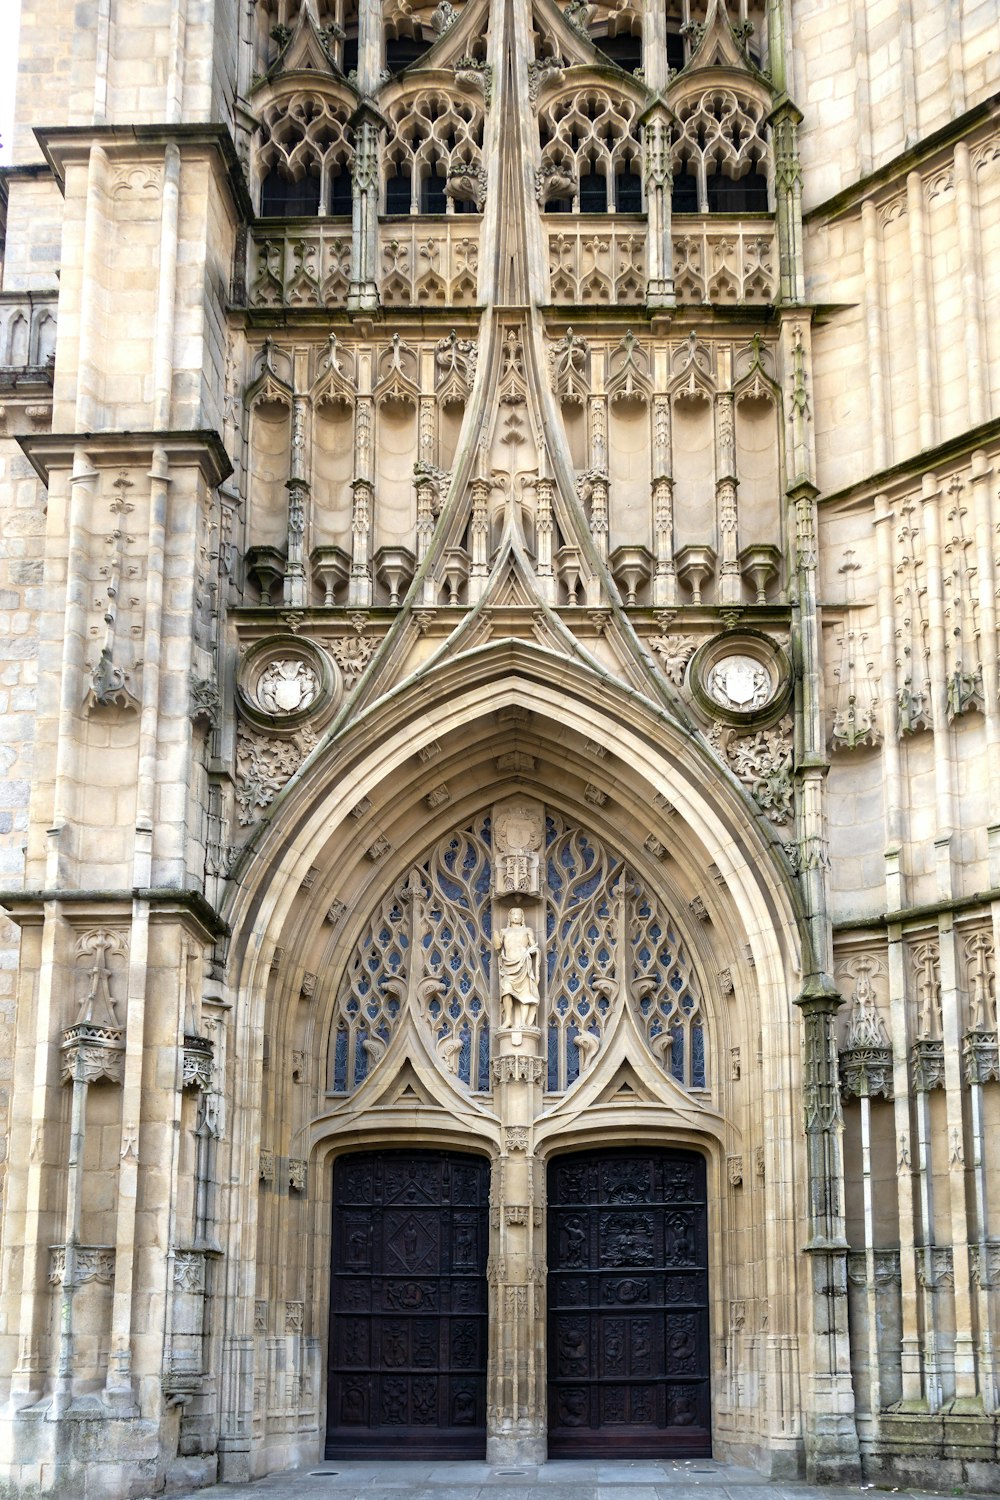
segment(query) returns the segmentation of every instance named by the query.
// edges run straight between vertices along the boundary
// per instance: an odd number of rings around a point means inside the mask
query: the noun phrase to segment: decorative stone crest
[[[540,887],[540,852],[544,829],[544,814],[541,805],[526,799],[511,799],[497,807],[494,817],[494,840],[495,854],[494,877],[495,892],[499,895],[538,894]]]
[[[237,694],[242,715],[256,727],[279,732],[292,730],[315,716],[321,721],[332,712],[341,691],[339,670],[328,655],[311,642],[298,636],[284,637],[274,636],[257,642],[248,649],[241,662],[237,680]]]
[[[694,655],[689,672],[691,689],[698,705],[708,717],[733,725],[746,725],[755,721],[774,719],[787,703],[792,687],[790,666],[783,650],[770,637],[754,632],[728,632],[705,643]]]

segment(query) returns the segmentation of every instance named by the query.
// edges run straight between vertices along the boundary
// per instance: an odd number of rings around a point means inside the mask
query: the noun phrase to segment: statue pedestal
[[[494,1164],[491,1194],[491,1250],[488,1267],[491,1307],[488,1376],[488,1462],[543,1462],[546,1450],[545,1370],[544,1351],[545,1274],[544,1171],[533,1154],[533,1121],[541,1110],[544,1072],[540,1030],[535,1026],[503,1028],[495,1034],[493,1074],[495,1105],[502,1122],[501,1155]]]

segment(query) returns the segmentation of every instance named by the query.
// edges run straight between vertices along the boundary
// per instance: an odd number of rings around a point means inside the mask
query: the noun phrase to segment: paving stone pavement
[[[754,1491],[767,1490],[768,1500],[878,1500],[882,1494],[898,1496],[898,1500],[936,1500],[929,1493],[902,1489],[877,1490],[874,1486],[824,1487],[768,1479],[751,1470],[705,1460],[592,1462],[562,1461],[537,1465],[494,1465],[472,1462],[328,1462],[273,1474],[249,1484],[220,1485],[172,1496],[170,1500],[755,1500]]]

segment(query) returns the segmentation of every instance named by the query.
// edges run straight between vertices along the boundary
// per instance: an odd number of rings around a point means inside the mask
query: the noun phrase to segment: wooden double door
[[[341,1158],[335,1168],[327,1445],[327,1457],[483,1457],[486,1436],[487,1285],[489,1163],[485,1159],[458,1153],[389,1151]]]
[[[630,1149],[555,1158],[550,1166],[548,1184],[548,1257],[549,1271],[548,1362],[549,1452],[552,1457],[638,1457],[703,1456],[711,1453],[706,1194],[705,1162],[697,1153],[676,1150]]]
[[[694,1152],[637,1148],[558,1157],[550,1164],[548,1178],[548,1315],[547,1338],[549,1450],[553,1457],[642,1457],[693,1456],[710,1454],[707,1216],[704,1160]],[[436,1151],[389,1151],[342,1157],[335,1168],[327,1457],[483,1457],[486,1443],[487,1285],[489,1163],[481,1157]]]

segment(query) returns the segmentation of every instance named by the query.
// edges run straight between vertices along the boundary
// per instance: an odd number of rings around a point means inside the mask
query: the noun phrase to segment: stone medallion
[[[784,709],[791,689],[791,672],[785,653],[778,644],[765,634],[747,631],[719,636],[705,643],[693,657],[690,672],[691,689],[698,705],[708,717],[734,724],[771,720]]]
[[[324,652],[310,641],[294,637],[270,637],[253,644],[242,659],[238,673],[237,690],[242,714],[252,723],[272,730],[293,729],[314,716],[320,720],[329,717],[341,695],[341,682],[336,666]]]

